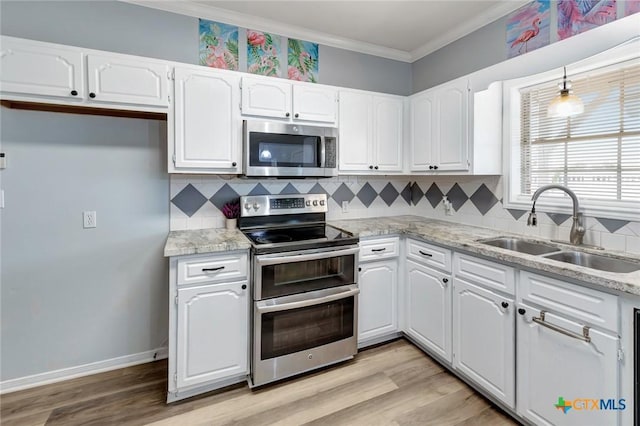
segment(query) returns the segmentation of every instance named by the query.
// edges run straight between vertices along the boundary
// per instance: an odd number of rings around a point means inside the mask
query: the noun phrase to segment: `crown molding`
[[[469,34],[494,21],[516,10],[526,4],[530,3],[530,0],[515,0],[511,1],[504,1],[499,3],[493,7],[456,27],[450,31],[418,48],[409,52],[411,58],[409,62],[414,62],[435,51]]]
[[[289,37],[312,41],[324,45],[371,55],[404,62],[411,63],[445,46],[498,19],[528,3],[528,0],[514,0],[504,1],[489,9],[441,36],[410,52],[355,40],[284,23],[269,19],[194,2],[187,0],[160,1],[156,0],[118,0],[123,2],[193,17],[213,20],[245,28],[249,28],[283,35]]]
[[[312,41],[324,45],[404,62],[412,62],[409,52],[354,40],[283,23],[268,19],[193,2],[187,0],[179,1],[118,0],[123,2],[170,12],[189,16],[217,21],[245,28],[249,28],[283,35],[287,37]]]

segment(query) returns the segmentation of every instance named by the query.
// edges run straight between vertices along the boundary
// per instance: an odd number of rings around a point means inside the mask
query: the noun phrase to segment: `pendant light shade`
[[[559,93],[550,103],[548,107],[547,114],[548,117],[567,117],[577,115],[584,112],[584,105],[581,99],[577,96],[571,93],[571,86],[566,77],[566,66],[564,70],[563,82],[559,86]]]

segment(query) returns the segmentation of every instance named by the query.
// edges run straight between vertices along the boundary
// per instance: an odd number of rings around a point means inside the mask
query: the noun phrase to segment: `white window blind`
[[[547,106],[558,93],[558,81],[520,89],[521,99],[521,194],[530,194],[542,185],[557,183],[568,186],[583,200],[640,202],[640,64],[636,61],[607,69],[571,76],[573,92],[584,101],[585,110],[583,114],[567,118],[547,118]]]

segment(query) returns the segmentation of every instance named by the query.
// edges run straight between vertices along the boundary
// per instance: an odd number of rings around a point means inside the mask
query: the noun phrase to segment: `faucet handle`
[[[527,221],[527,226],[537,226],[537,217],[535,212],[530,212]]]

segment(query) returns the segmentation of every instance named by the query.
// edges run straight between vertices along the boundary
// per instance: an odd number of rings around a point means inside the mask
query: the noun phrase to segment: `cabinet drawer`
[[[521,270],[519,286],[519,301],[539,308],[553,314],[565,315],[587,325],[600,327],[617,333],[618,327],[618,309],[617,296],[536,274]]]
[[[177,285],[193,284],[205,282],[234,281],[246,278],[248,274],[248,256],[245,252],[240,254],[215,256],[201,256],[179,259],[177,265]]]
[[[360,252],[359,261],[363,262],[396,257],[399,255],[399,237],[394,237],[392,238],[384,238],[365,241],[360,241]]]
[[[515,273],[513,268],[490,261],[466,255],[454,253],[453,270],[454,276],[463,278],[470,282],[474,283],[513,295],[515,292]]]
[[[423,242],[411,239],[407,239],[407,257],[423,264],[426,265],[438,268],[447,272],[451,272],[451,251],[442,247],[436,246]]]

